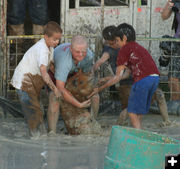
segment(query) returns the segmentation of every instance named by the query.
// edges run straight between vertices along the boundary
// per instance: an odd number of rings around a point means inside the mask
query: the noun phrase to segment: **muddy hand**
[[[89,99],[85,101],[81,103],[80,109],[81,108],[86,108],[90,106],[91,104],[91,99]]]
[[[100,80],[99,78],[98,85],[102,85],[103,83],[107,82],[107,79],[105,78],[101,78]]]
[[[90,98],[94,95],[98,93],[98,88],[94,88],[93,92],[87,97]]]
[[[61,92],[56,88],[54,91],[55,96],[58,98],[62,97]]]

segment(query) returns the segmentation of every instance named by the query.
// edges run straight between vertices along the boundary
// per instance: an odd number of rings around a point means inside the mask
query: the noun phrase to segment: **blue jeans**
[[[47,0],[9,0],[8,3],[7,19],[9,24],[14,25],[23,24],[25,19],[26,13],[27,10],[28,12],[30,17],[33,24],[41,25],[45,25],[47,23],[48,19],[48,15]]]
[[[33,109],[29,108],[32,107],[31,101],[30,101],[31,99],[28,94],[27,92],[17,89],[16,90],[16,91],[18,95],[18,97],[21,103],[21,106],[25,119],[29,119],[28,118],[30,115],[35,113]]]

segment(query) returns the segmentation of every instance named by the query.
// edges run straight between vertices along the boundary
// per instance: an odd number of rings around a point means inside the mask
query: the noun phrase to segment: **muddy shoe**
[[[53,131],[51,130],[48,134],[47,133],[48,137],[57,137],[57,134]]]
[[[128,124],[128,120],[127,122],[128,116],[128,114],[127,109],[124,109],[120,114],[116,122],[116,125],[125,126],[129,125]]]
[[[37,139],[40,137],[40,132],[37,130],[33,130],[35,131],[30,131],[30,139],[36,140]]]
[[[171,126],[177,123],[174,121],[166,120],[168,121],[164,121],[156,124],[158,125],[156,126],[163,127]]]

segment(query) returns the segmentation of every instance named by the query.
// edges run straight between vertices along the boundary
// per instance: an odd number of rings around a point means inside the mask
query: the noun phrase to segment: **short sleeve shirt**
[[[53,56],[54,48],[52,47],[48,48],[47,46],[44,38],[43,38],[40,40],[30,48],[28,50],[24,55],[22,59],[19,63],[14,72],[13,76],[11,80],[11,83],[15,88],[20,89],[21,89],[23,79],[24,79],[25,74],[27,74],[29,73],[33,75],[39,75],[41,76],[40,70],[40,66],[42,65],[47,66],[47,70],[51,61],[53,61]]]
[[[74,62],[70,49],[70,43],[64,43],[66,44],[62,44],[56,47],[54,51],[54,55],[55,71],[55,78],[58,80],[62,80],[60,81],[66,82],[67,79],[69,74],[72,73],[77,72],[79,68],[80,69],[84,72],[89,72],[93,65],[94,60],[94,56],[93,52],[89,49],[87,50],[87,54],[85,58],[76,65]]]
[[[116,73],[116,66],[117,68],[116,62],[119,50],[121,49],[117,48],[119,49],[115,49],[109,46],[105,45],[103,49],[102,54],[106,52],[107,53],[109,54],[109,59],[108,61],[111,66],[111,67],[113,71],[115,75]],[[121,80],[120,84],[123,85],[131,84],[133,83],[132,76],[129,76],[128,78]]]
[[[159,72],[157,67],[152,57],[146,49],[137,43],[135,42],[129,42],[119,50],[118,56],[117,59],[117,66],[124,65],[128,67],[131,70],[134,82],[136,82],[147,76],[154,74],[158,74],[159,76]]]

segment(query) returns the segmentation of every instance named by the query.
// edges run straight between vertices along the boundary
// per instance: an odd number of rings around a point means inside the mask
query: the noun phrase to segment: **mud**
[[[27,125],[22,118],[11,118],[7,119],[1,118],[0,121],[0,159],[1,169],[22,169],[26,168],[31,169],[37,168],[46,169],[70,169],[78,167],[82,169],[103,169],[104,156],[105,156],[109,139],[111,128],[111,126],[115,125],[118,117],[118,115],[106,114],[100,114],[97,121],[103,128],[105,132],[98,134],[83,134],[75,136],[68,135],[62,120],[58,121],[57,131],[57,135],[53,137],[46,136],[42,136],[38,139],[30,140],[27,136]],[[162,117],[158,114],[149,114],[143,117],[142,122],[143,129],[174,138],[180,140],[180,116],[169,115],[170,120],[175,122],[171,126],[159,127],[158,123],[162,122]],[[170,143],[169,140],[164,139],[164,142]],[[127,126],[130,126],[129,120]]]
[[[27,74],[25,74],[24,77],[22,84],[21,90],[22,88],[22,90],[27,92],[31,95],[35,97],[36,95],[36,97],[39,96],[40,92],[42,88],[45,84],[42,78],[42,76],[38,75],[33,75],[29,73]]]
[[[60,105],[60,113],[65,123],[68,133],[71,134],[75,135],[80,134],[84,134],[101,133],[101,127],[95,119],[91,116],[90,111],[86,108],[78,108],[67,102],[63,100],[61,100]],[[84,73],[80,70],[79,72],[70,78],[68,80],[66,84],[66,89],[80,102],[87,100],[87,98],[93,90],[95,84],[94,81],[94,75],[91,73]]]
[[[38,75],[33,75],[29,73],[24,75],[24,78],[22,82],[22,86],[21,89],[26,92],[27,92],[30,98],[30,104],[26,106],[23,110],[25,114],[26,119],[28,123],[29,128],[31,132],[35,132],[38,129],[39,125],[43,123],[43,112],[41,109],[41,108],[39,100],[39,95],[42,88],[45,84],[42,78],[42,76]],[[31,114],[30,111],[26,111],[27,107],[28,108],[31,110]],[[23,109],[23,106],[22,107]]]
[[[78,127],[84,120],[89,126],[85,131],[81,129],[81,135],[76,135],[76,136],[67,134],[68,132],[62,119],[58,121],[57,134],[50,136],[44,135],[36,138],[30,139],[27,134],[28,127],[23,118],[13,118],[15,117],[7,118],[1,115],[0,122],[0,169],[22,169],[26,168],[31,169],[37,168],[38,169],[78,169],[103,169],[104,159],[107,149],[110,134],[112,126],[116,124],[119,114],[114,114],[114,109],[111,107],[106,113],[102,113],[98,115],[97,122],[90,118],[88,110],[83,110],[83,112],[79,112],[80,118],[75,118],[78,122],[72,124]],[[142,121],[142,125],[143,129],[174,138],[180,140],[180,116],[169,115],[169,120],[173,122],[168,126],[159,125],[163,122],[161,115],[149,113],[149,114],[143,116]],[[171,143],[165,136],[164,143]],[[76,113],[77,110],[73,108],[70,113]],[[127,120],[126,126],[131,126],[128,118]],[[46,129],[47,127],[47,122],[45,121]],[[88,124],[86,120],[90,120]],[[68,115],[68,111],[63,111],[66,112]]]

